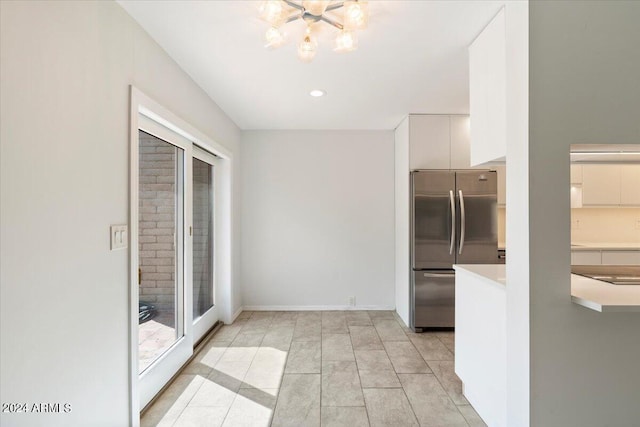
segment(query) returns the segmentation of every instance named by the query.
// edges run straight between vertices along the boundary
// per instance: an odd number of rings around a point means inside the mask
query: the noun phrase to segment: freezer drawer
[[[455,274],[453,270],[433,270],[429,271],[414,271],[413,290],[413,302],[412,306],[413,310],[413,328],[444,327],[454,327],[455,321]]]

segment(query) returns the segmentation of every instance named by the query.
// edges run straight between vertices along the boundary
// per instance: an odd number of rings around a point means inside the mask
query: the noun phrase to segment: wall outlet
[[[640,219],[637,219],[635,223],[635,229],[640,230]]]
[[[580,220],[578,219],[572,219],[571,223],[572,227],[572,229],[576,230],[580,229]]]
[[[348,299],[348,305],[351,306],[355,306],[356,304],[356,300],[355,296],[350,296]]]

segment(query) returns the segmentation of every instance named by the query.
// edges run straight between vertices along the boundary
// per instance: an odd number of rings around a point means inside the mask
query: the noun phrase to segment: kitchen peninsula
[[[463,391],[465,396],[488,425],[499,426],[506,425],[506,296],[506,265],[455,265],[456,275],[456,299],[455,371],[463,383]],[[578,275],[571,274],[571,303],[602,313],[640,312],[640,285],[616,285]]]

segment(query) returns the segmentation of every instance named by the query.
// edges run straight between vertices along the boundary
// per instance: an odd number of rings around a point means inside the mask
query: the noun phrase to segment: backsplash
[[[571,209],[571,234],[573,243],[636,243],[640,246],[640,208],[578,208],[576,209]]]
[[[581,208],[571,209],[571,235],[573,243],[637,243],[640,247],[640,208],[613,208]],[[498,247],[504,247],[505,243],[506,211],[504,207],[498,207]]]

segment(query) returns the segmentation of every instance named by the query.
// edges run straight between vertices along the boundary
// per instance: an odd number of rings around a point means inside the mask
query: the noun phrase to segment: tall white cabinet
[[[503,8],[479,35],[469,48],[471,140],[470,162],[473,166],[488,162],[504,160],[506,153],[506,31],[505,13]]]

